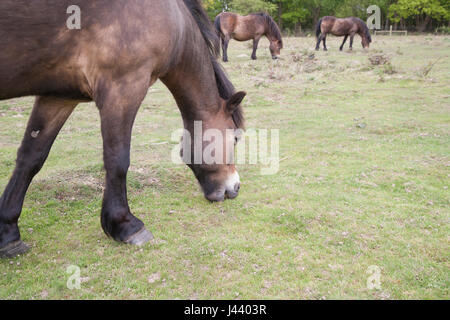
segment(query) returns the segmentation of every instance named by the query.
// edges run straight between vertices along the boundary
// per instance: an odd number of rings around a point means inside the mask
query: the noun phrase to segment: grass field
[[[182,126],[180,114],[168,90],[159,82],[151,88],[138,116],[133,134],[132,165],[129,176],[129,199],[132,210],[156,236],[152,243],[140,248],[117,244],[102,234],[99,217],[103,184],[102,154],[98,112],[93,104],[80,105],[57,139],[47,162],[28,192],[20,222],[22,239],[33,247],[26,256],[0,261],[0,299],[111,299],[352,299],[449,299],[450,271],[449,194],[450,170],[450,37],[421,36],[391,37],[377,36],[368,54],[363,51],[357,38],[354,51],[339,52],[340,38],[329,38],[329,52],[314,52],[314,38],[286,38],[281,61],[270,60],[267,40],[262,41],[257,61],[250,61],[250,43],[231,42],[227,70],[237,89],[249,92],[245,104],[247,128],[280,129],[280,171],[274,176],[260,176],[260,166],[244,165],[239,168],[242,185],[240,196],[236,200],[212,205],[205,200],[189,169],[171,163],[170,152],[176,143],[170,141],[171,133]],[[13,169],[15,157],[32,105],[32,97],[0,102],[0,189],[4,188]],[[73,264],[81,270],[81,289],[69,290],[66,285],[69,275],[65,270]],[[380,289],[370,289],[367,285],[372,265],[380,271]],[[391,62],[375,66],[368,60],[376,54],[385,57]]]

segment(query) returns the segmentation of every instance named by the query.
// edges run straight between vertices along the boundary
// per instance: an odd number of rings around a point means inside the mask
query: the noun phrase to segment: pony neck
[[[265,18],[265,35],[269,40],[270,42],[281,41],[273,31],[271,26],[271,22],[270,19],[272,18]]]
[[[265,35],[269,40],[270,41],[272,42],[277,40],[275,36],[274,34],[273,36],[272,30],[271,30],[269,21],[265,20]]]
[[[218,112],[221,104],[221,100],[219,94],[214,72],[209,55],[204,59],[200,58],[198,54],[197,57],[193,57],[182,59],[183,62],[173,71],[168,73],[165,77],[161,78],[162,82],[166,85],[173,95],[176,101],[182,115],[184,123],[196,120],[201,121],[205,121]]]

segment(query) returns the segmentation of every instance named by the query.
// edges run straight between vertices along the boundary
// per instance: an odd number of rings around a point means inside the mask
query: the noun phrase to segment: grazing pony
[[[316,50],[320,50],[320,42],[323,41],[323,46],[325,51],[327,51],[326,42],[326,37],[328,33],[330,33],[336,36],[344,36],[343,44],[339,47],[341,52],[348,37],[350,36],[350,50],[352,50],[354,37],[357,33],[361,36],[362,40],[362,45],[364,49],[368,48],[372,40],[369,29],[364,21],[358,18],[353,17],[347,18],[338,18],[330,16],[327,16],[320,19],[316,27],[316,35],[317,41]]]
[[[183,144],[182,152],[191,151],[192,157],[189,166],[202,187],[205,197],[212,202],[237,197],[240,186],[239,176],[233,163],[224,157],[212,163],[194,159],[195,132],[200,124],[200,129],[213,128],[224,136],[223,149],[232,154],[239,134],[236,129],[243,127],[242,102],[245,92],[237,92],[216,60],[220,47],[219,39],[199,0],[75,0],[81,11],[81,30],[67,28],[67,8],[73,4],[74,0],[39,0],[27,1],[27,6],[23,7],[23,1],[0,0],[0,100],[32,95],[37,97],[17,157],[15,169],[9,182],[0,198],[0,257],[12,257],[27,251],[28,247],[21,239],[18,224],[26,192],[34,176],[40,171],[61,128],[80,102],[94,101],[100,113],[104,164],[106,172],[105,187],[101,213],[101,224],[105,234],[119,242],[141,246],[153,237],[141,221],[132,214],[128,204],[126,180],[129,166],[132,129],[137,112],[150,87],[159,79],[168,87],[178,104],[185,128],[191,135],[190,143]],[[200,152],[209,147],[210,143],[199,143]],[[188,151],[186,145],[193,146]]]
[[[217,16],[214,23],[217,33],[221,39],[223,51],[223,61],[227,63],[228,59],[227,50],[230,39],[234,39],[238,41],[247,41],[253,39],[253,52],[251,56],[253,60],[257,60],[256,53],[261,36],[266,36],[270,42],[270,50],[272,59],[277,60],[280,54],[280,51],[283,47],[283,43],[280,29],[272,17],[265,13],[258,13],[245,16],[241,16],[237,14],[228,12],[224,12]]]

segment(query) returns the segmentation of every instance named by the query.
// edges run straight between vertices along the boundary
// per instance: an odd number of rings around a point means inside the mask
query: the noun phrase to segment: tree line
[[[211,19],[221,12],[226,11],[232,11],[243,15],[263,11],[269,13],[278,23],[281,29],[286,32],[299,33],[304,30],[313,29],[320,17],[328,15],[339,17],[355,16],[364,20],[368,19],[367,8],[371,5],[378,5],[381,10],[382,28],[387,29],[392,25],[394,29],[408,30],[420,32],[440,30],[442,32],[448,33],[450,29],[450,0],[203,0],[204,5]]]

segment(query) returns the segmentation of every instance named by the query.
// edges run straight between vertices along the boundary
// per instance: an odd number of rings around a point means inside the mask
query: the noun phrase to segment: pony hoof
[[[29,250],[29,246],[20,240],[17,241],[9,244],[2,248],[0,248],[0,258],[12,258],[25,253]]]
[[[154,239],[154,237],[151,232],[144,228],[142,228],[142,229],[133,235],[129,237],[127,241],[125,241],[125,243],[138,246],[141,246],[150,241]]]

